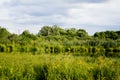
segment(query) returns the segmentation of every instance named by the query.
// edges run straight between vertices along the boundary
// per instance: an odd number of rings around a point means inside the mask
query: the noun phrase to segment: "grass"
[[[85,57],[68,55],[64,55],[60,54],[56,55],[45,54],[41,55],[20,54],[6,54],[1,53],[0,56],[0,80],[120,80],[120,59],[118,58],[95,57],[88,57],[90,56]]]

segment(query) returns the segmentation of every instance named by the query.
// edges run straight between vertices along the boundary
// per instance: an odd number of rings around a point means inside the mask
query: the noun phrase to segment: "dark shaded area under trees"
[[[13,34],[11,33],[5,28],[0,27],[0,52],[14,53],[18,52],[23,53],[21,52],[25,53],[42,54],[47,53],[56,54],[60,53],[67,54],[80,55],[97,56],[107,56],[120,57],[120,31],[112,31],[96,32],[93,36],[89,36],[85,29],[77,29],[73,28],[67,29],[63,29],[60,27],[56,25],[52,25],[54,26],[43,26],[39,32],[37,33],[39,34],[32,34],[27,30],[23,31],[23,33],[18,35],[19,34]]]

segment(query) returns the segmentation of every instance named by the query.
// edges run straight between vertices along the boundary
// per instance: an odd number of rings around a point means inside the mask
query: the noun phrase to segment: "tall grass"
[[[120,80],[120,59],[116,58],[97,57],[96,58],[92,57],[85,57],[66,55],[59,54],[57,55],[43,54],[45,55],[39,55],[21,54],[14,54],[16,55],[8,54],[0,54],[0,80]]]

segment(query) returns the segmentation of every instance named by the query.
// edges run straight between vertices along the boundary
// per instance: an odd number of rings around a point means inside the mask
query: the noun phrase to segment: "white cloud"
[[[11,0],[0,0],[0,5],[1,5],[6,2],[9,2]]]
[[[6,9],[0,9],[0,20],[8,20],[9,16],[8,13],[10,12]]]
[[[100,0],[102,1],[94,0],[0,0],[0,25],[3,26],[7,27],[11,32],[15,32],[18,33],[18,29],[21,29],[22,32],[24,29],[28,29],[32,32],[36,33],[37,31],[35,30],[39,30],[38,27],[39,25],[39,28],[44,25],[52,25],[56,24],[58,25],[62,25],[66,28],[69,28],[64,26],[76,26],[76,28],[83,28],[85,29],[91,34],[97,31],[102,30],[110,30],[108,29],[115,30],[120,30],[120,28],[117,26],[120,26],[120,11],[119,7],[120,9],[119,3],[120,5],[120,0]],[[85,27],[88,26],[90,27]],[[107,26],[109,27],[104,27]]]
[[[72,23],[77,24],[81,23],[82,24],[97,25],[102,25],[100,26],[105,25],[119,25],[120,21],[120,12],[119,8],[120,8],[118,4],[120,4],[120,1],[117,2],[112,0],[111,1],[104,3],[98,3],[100,4],[96,3],[90,3],[92,4],[87,3],[83,4],[79,4],[80,6],[82,5],[82,8],[75,8],[69,9],[69,13],[68,11],[69,16],[71,16],[69,20],[68,19],[68,23]]]

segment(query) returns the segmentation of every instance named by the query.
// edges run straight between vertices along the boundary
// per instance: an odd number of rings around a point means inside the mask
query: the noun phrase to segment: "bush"
[[[88,47],[88,52],[91,53],[92,51],[92,47],[90,47],[92,46]]]
[[[106,48],[106,52],[113,52],[113,48]]]
[[[71,48],[69,46],[65,46],[64,49],[65,52],[70,52]]]
[[[15,49],[14,45],[7,45],[7,52],[13,52]]]
[[[50,53],[54,53],[54,46],[50,46]]]
[[[70,49],[71,47],[70,52],[73,53],[78,52],[76,50],[76,46],[71,46]]]
[[[30,50],[31,53],[32,51],[32,54],[36,54],[39,50],[38,47],[31,47]]]
[[[20,45],[17,49],[18,52],[28,52],[29,51],[29,47],[25,46],[21,46],[20,48]]]
[[[120,52],[120,47],[116,47],[118,48],[114,48],[113,51],[114,52]]]
[[[88,48],[83,46],[81,46],[79,50],[81,51],[79,52],[85,53],[83,52],[88,52]]]
[[[45,47],[41,46],[39,48],[39,52],[40,54],[44,54],[45,52]]]
[[[45,45],[45,53],[50,53],[50,47],[51,46]]]
[[[62,53],[62,46],[58,45],[56,46],[54,46],[54,53]]]
[[[6,50],[6,46],[1,44],[0,45],[0,52],[5,52]]]

